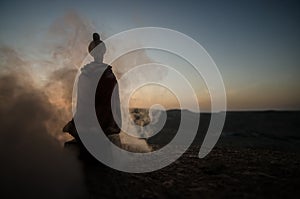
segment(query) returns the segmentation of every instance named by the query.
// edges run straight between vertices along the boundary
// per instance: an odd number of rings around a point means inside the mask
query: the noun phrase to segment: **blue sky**
[[[299,38],[300,32],[300,4],[296,1],[200,1],[81,1],[32,1],[8,1],[0,3],[0,22],[1,26],[0,35],[0,45],[7,45],[24,52],[28,51],[34,53],[35,45],[42,39],[41,35],[45,33],[53,22],[70,10],[77,12],[86,19],[94,24],[96,29],[108,36],[132,28],[148,26],[155,26],[173,29],[181,32],[191,37],[197,41],[207,50],[218,66],[223,76],[228,95],[229,108],[234,109],[300,109],[300,84],[299,76],[300,68],[299,64],[300,54]]]

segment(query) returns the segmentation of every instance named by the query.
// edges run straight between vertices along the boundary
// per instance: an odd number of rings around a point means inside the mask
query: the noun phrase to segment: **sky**
[[[262,1],[258,0],[248,1],[144,1],[64,1],[11,1],[0,2],[0,46],[8,46],[14,49],[26,59],[40,59],[40,57],[47,57],[47,51],[41,51],[40,48],[45,42],[49,27],[68,12],[74,12],[91,24],[93,29],[99,32],[106,38],[114,34],[133,28],[152,26],[167,28],[182,32],[200,43],[212,57],[222,74],[227,94],[227,104],[229,110],[255,110],[260,109],[298,110],[300,106],[300,82],[299,78],[300,70],[299,62],[300,56],[299,36],[300,32],[300,3],[296,1]],[[195,85],[199,100],[205,101],[207,97],[201,96],[203,86]],[[43,66],[39,64],[39,72],[43,73]],[[155,52],[151,58],[155,59]],[[208,106],[205,102],[203,106]]]

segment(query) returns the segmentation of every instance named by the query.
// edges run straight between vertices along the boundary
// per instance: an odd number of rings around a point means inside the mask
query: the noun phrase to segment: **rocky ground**
[[[89,158],[85,155],[79,155],[85,176],[85,181],[89,194],[88,198],[188,198],[297,198],[300,193],[300,158],[299,154],[291,152],[281,152],[272,150],[260,149],[234,148],[222,147],[214,148],[210,154],[203,159],[197,158],[198,147],[191,147],[182,157],[172,164],[160,170],[151,173],[137,174],[131,174],[117,171],[109,168]]]

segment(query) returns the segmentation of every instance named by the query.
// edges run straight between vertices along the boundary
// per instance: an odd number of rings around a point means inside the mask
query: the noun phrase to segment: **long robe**
[[[96,90],[95,99],[95,106],[97,118],[100,125],[105,134],[107,135],[119,133],[120,131],[119,125],[121,125],[121,113],[120,108],[119,89],[117,81],[111,66],[107,66],[101,77]],[[115,92],[113,94],[114,88]]]
[[[112,67],[106,64],[96,62],[92,62],[86,65],[81,69],[81,73],[78,79],[77,96],[77,101],[75,117],[77,113],[83,113],[87,111],[87,107],[91,107],[92,104],[95,104],[95,109],[98,121],[103,131],[107,135],[116,134],[120,133],[121,121],[120,101],[118,84],[115,75],[113,74]],[[75,127],[74,119],[72,119],[63,129],[64,132],[69,132],[72,136],[78,140],[80,140],[79,136]],[[101,77],[97,85],[96,92],[91,88],[95,81],[99,79]],[[93,100],[85,96],[96,96]],[[84,117],[85,120],[89,121],[89,117]],[[88,110],[88,112],[92,112],[94,110]]]

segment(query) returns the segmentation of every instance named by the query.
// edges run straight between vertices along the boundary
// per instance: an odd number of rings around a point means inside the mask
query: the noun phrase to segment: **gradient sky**
[[[200,43],[208,52],[214,60],[223,76],[227,93],[229,109],[300,109],[300,81],[299,77],[300,71],[300,44],[299,40],[300,30],[300,3],[296,1],[262,1],[258,0],[248,1],[143,1],[74,1],[12,1],[0,2],[0,45],[11,46],[29,57],[41,56],[34,46],[38,44],[49,27],[56,19],[71,10],[76,12],[95,25],[95,29],[105,33],[105,37],[128,29],[147,26],[155,26],[173,29],[181,32],[191,37]]]

